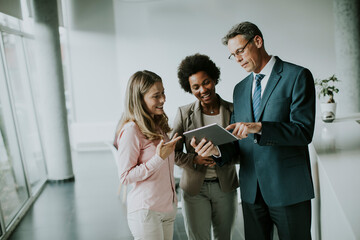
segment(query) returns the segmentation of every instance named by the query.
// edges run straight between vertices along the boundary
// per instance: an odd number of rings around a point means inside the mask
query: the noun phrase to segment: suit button
[[[257,139],[254,139],[254,143],[256,144],[257,143]]]

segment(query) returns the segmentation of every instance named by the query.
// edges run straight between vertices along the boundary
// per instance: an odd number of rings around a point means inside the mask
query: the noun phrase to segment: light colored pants
[[[177,211],[177,207],[174,205],[173,211],[169,212],[159,212],[146,209],[139,210],[128,214],[127,217],[129,227],[132,234],[135,240],[173,240],[173,231],[174,223]]]
[[[182,212],[184,217],[185,229],[189,240],[211,240],[211,224],[213,227],[213,235],[215,240],[230,240],[235,222],[235,220],[237,213],[237,194],[236,190],[226,193],[223,192],[217,182],[209,183],[204,182],[199,194],[192,196],[183,191],[182,196]]]

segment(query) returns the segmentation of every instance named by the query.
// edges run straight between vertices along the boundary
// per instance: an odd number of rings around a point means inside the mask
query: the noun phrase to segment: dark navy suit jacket
[[[312,140],[315,117],[315,94],[314,81],[311,73],[308,69],[283,61],[276,56],[276,62],[268,81],[261,100],[259,122],[263,123],[261,134],[250,134],[248,138],[237,141],[237,154],[240,154],[240,167],[239,178],[242,201],[254,204],[258,183],[264,199],[268,206],[286,206],[314,198],[314,192],[309,158],[308,145]],[[254,122],[252,106],[252,91],[253,73],[237,84],[234,90],[233,97],[234,110],[231,122]],[[221,153],[230,154],[229,150]]]

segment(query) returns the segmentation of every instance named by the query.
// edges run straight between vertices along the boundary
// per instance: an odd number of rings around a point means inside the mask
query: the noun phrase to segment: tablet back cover
[[[202,138],[204,138],[208,141],[210,141],[215,145],[220,145],[239,140],[227,130],[219,125],[215,123],[209,125],[192,130],[183,133],[184,136],[190,140],[191,140],[192,136],[196,138],[197,142],[201,141]]]

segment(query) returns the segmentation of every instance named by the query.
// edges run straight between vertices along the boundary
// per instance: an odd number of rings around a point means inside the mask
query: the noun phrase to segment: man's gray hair
[[[247,40],[249,40],[257,35],[261,37],[263,40],[263,36],[261,32],[258,27],[254,24],[250,22],[242,22],[232,27],[228,33],[222,38],[222,43],[225,45],[227,45],[229,40],[237,36],[237,35],[241,35]]]

